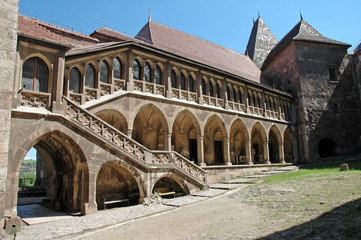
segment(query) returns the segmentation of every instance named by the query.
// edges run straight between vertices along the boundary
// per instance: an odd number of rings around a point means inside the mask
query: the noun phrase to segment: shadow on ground
[[[361,197],[360,199],[347,203],[321,215],[317,218],[299,225],[277,232],[261,238],[258,240],[293,239],[340,239],[344,240],[349,239],[361,239],[361,233],[360,229],[361,225]]]

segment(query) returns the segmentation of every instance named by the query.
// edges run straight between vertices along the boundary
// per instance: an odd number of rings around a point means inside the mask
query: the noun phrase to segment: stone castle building
[[[174,190],[177,195],[188,194],[220,179],[275,166],[319,161],[323,158],[354,153],[360,150],[360,91],[361,67],[360,46],[352,53],[346,52],[350,45],[327,38],[302,19],[282,40],[278,41],[260,17],[254,22],[245,55],[155,22],[150,19],[134,38],[106,28],[97,29],[89,36],[73,32],[17,13],[17,0],[8,0],[0,10],[4,23],[1,38],[1,96],[2,130],[0,204],[2,218],[17,216],[19,170],[26,153],[33,147],[37,150],[38,161],[42,161],[46,175],[45,179],[47,204],[59,210],[79,211],[83,214],[94,212],[103,207],[102,194],[121,193],[131,201],[140,202],[151,195],[155,188],[166,187]]]

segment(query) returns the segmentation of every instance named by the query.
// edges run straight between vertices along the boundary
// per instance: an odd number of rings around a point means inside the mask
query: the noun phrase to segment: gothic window
[[[186,90],[186,86],[185,77],[183,73],[184,72],[181,72],[180,77],[180,82],[181,88],[182,90]]]
[[[151,82],[151,69],[149,63],[146,62],[144,66],[144,78],[146,82]]]
[[[207,86],[205,81],[202,77],[202,93],[203,95],[207,95],[207,91],[206,86]]]
[[[340,114],[340,108],[339,103],[335,102],[333,104],[332,102],[333,112],[333,113],[337,115]]]
[[[171,87],[173,88],[177,88],[177,79],[175,71],[172,69],[171,74]]]
[[[238,89],[237,88],[233,88],[233,101],[236,102],[237,102],[237,97],[238,93],[237,95]]]
[[[92,64],[88,64],[85,71],[85,86],[89,88],[95,88],[95,70]]]
[[[108,63],[104,60],[103,60],[100,65],[100,82],[107,83],[109,82],[109,68]]]
[[[213,84],[210,80],[209,84],[209,88],[210,96],[213,97],[214,95],[213,88]]]
[[[141,75],[140,68],[140,64],[138,60],[136,58],[133,62],[133,78],[137,80],[140,80]]]
[[[155,83],[158,84],[162,84],[162,75],[160,67],[157,65],[155,67]]]
[[[41,92],[48,92],[49,71],[47,66],[43,60],[37,57],[34,57],[29,59],[24,63],[22,71],[22,85],[24,89]]]
[[[78,93],[80,93],[80,88],[81,76],[79,70],[75,67],[71,69],[69,76],[69,92]]]
[[[221,96],[220,91],[220,87],[218,83],[216,85],[216,97],[219,98],[221,97],[220,94]]]
[[[329,67],[329,80],[332,81],[337,81],[336,68],[334,67]]]
[[[122,65],[120,60],[118,59],[120,58],[114,58],[113,65],[113,77],[119,79],[123,78],[122,77]]]
[[[191,74],[189,74],[188,81],[189,91],[194,92],[194,80]]]
[[[248,98],[249,104],[250,106],[254,106],[253,96],[251,92],[248,92]]]

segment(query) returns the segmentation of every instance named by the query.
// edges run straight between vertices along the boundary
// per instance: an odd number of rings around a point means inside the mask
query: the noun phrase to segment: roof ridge
[[[31,20],[39,26],[46,29],[47,30],[53,34],[52,32],[45,28],[48,28],[46,27],[52,28],[55,30],[59,30],[76,36],[80,36],[86,38],[96,41],[96,39],[91,37],[91,36],[78,32],[61,27],[57,25],[40,20],[36,18],[24,15],[23,15],[19,13],[19,15],[27,18]]]
[[[206,42],[222,48],[226,50],[232,51],[238,54],[240,54],[244,56],[246,56],[246,55],[233,49],[229,48],[219,44],[206,39],[201,37],[199,37],[193,34],[189,33],[186,32],[161,23],[157,22],[152,20],[151,22],[174,30],[180,33],[189,35],[190,36],[194,37]]]

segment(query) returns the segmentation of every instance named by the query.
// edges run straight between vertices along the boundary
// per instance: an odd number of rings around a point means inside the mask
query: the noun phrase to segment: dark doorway
[[[333,140],[325,138],[326,139],[321,139],[318,144],[318,151],[319,155],[321,158],[330,157],[334,155],[334,144]]]
[[[198,155],[197,148],[197,140],[195,139],[189,139],[189,146],[190,160],[195,162],[193,163],[197,164],[198,162],[198,158],[197,160]]]
[[[257,163],[259,162],[259,153],[258,144],[253,144],[254,156],[254,162]]]
[[[274,147],[273,149],[273,144],[271,143],[269,143],[269,158],[271,159],[269,159],[271,163],[274,163],[276,159],[275,154]]]
[[[215,158],[215,164],[220,165],[218,164],[223,164],[224,161],[223,160],[222,142],[223,141],[214,141]]]

